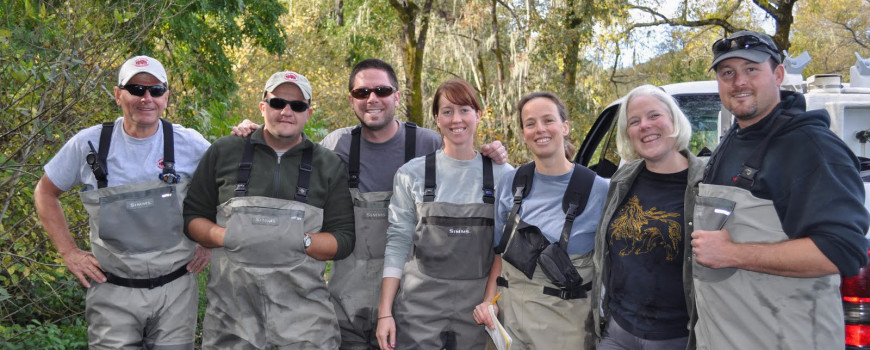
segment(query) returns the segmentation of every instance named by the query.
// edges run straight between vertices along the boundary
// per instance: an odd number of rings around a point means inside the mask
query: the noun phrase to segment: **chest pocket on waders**
[[[91,150],[86,159],[97,180],[99,191],[107,193],[99,197],[98,234],[101,240],[110,248],[120,253],[140,253],[164,250],[175,246],[182,241],[183,223],[181,204],[182,199],[177,187],[180,179],[174,169],[174,138],[172,124],[161,119],[164,148],[164,169],[157,177],[163,182],[153,181],[140,184],[131,184],[107,189],[107,158],[114,126],[113,122],[103,123],[98,152],[89,141]]]
[[[219,208],[217,225],[227,227],[224,243],[228,258],[240,264],[251,266],[293,266],[303,262],[307,256],[304,250],[303,237],[306,232],[319,230],[323,212],[307,206],[307,197],[312,167],[313,148],[307,148],[302,151],[302,158],[300,163],[298,181],[293,201],[283,199],[255,196],[247,197],[248,184],[252,167],[254,149],[249,136],[246,142],[244,151],[237,175],[237,184],[233,198],[223,204]]]
[[[435,202],[435,152],[426,156],[424,202],[417,207],[419,220],[414,241],[414,256],[422,273],[436,278],[465,280],[482,278],[488,275],[494,256],[492,245],[492,239],[494,223],[494,186],[491,158],[483,157],[483,203],[458,204]]]

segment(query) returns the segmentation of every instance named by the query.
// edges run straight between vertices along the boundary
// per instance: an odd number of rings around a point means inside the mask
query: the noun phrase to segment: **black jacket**
[[[763,139],[771,132],[774,116],[785,113],[795,115],[772,139],[751,190],[754,196],[772,201],[786,234],[791,238],[809,237],[838,268],[843,275],[850,276],[857,274],[859,267],[868,263],[868,241],[864,236],[870,223],[870,216],[864,206],[864,185],[859,173],[859,161],[847,146],[829,129],[830,117],[825,110],[805,111],[806,103],[802,94],[782,91],[782,101],[772,113],[757,123],[742,130],[735,122],[711,158],[704,183],[732,186],[736,186],[736,176],[742,171],[744,161],[759,147]]]

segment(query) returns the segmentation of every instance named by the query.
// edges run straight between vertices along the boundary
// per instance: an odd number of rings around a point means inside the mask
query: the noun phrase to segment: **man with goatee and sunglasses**
[[[266,83],[259,108],[266,124],[246,137],[228,136],[218,139],[206,152],[194,174],[193,183],[184,204],[185,232],[202,245],[214,248],[207,292],[208,302],[203,327],[203,349],[336,349],[339,345],[339,328],[323,277],[326,259],[339,260],[349,255],[354,245],[353,206],[347,182],[347,171],[341,159],[331,151],[311,141],[302,130],[312,114],[310,107],[312,92],[308,78],[294,72],[286,71],[273,74]]]
[[[870,221],[864,202],[865,193],[856,156],[829,128],[830,118],[825,110],[807,110],[804,95],[779,89],[785,74],[779,51],[771,37],[755,31],[739,31],[714,43],[712,49],[714,56],[711,69],[715,71],[722,106],[734,115],[735,121],[710,158],[703,180],[698,187],[692,238],[693,270],[697,322],[694,328],[698,349],[844,349],[844,316],[839,291],[840,275],[853,276],[867,261],[867,241],[864,236]]]
[[[182,201],[196,166],[209,144],[198,132],[162,120],[170,93],[166,73],[160,61],[146,56],[137,56],[126,61],[119,70],[118,85],[113,88],[115,101],[124,114],[115,120],[83,130],[74,135],[45,166],[45,173],[36,186],[34,196],[40,220],[71,273],[87,288],[85,315],[88,325],[89,349],[193,349],[196,324],[198,293],[196,274],[209,263],[209,251],[186,238],[183,233]],[[65,218],[59,196],[81,185],[80,198],[89,215],[91,252],[77,247]]]

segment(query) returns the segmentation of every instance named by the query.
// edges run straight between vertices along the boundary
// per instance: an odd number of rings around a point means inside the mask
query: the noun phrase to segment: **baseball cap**
[[[153,76],[168,87],[168,83],[166,71],[161,63],[155,59],[147,56],[136,56],[129,59],[120,67],[118,81],[118,86],[123,86],[134,76],[139,73],[147,73]]]
[[[286,83],[290,83],[299,87],[305,99],[310,100],[312,95],[309,80],[304,76],[292,71],[284,71],[275,73],[269,78],[264,87],[264,94],[271,92],[280,85]]]
[[[715,69],[716,65],[722,61],[731,58],[742,58],[754,62],[759,63],[767,61],[771,56],[778,63],[782,63],[780,54],[776,44],[771,37],[765,34],[753,31],[739,31],[726,38],[718,40],[712,45],[712,49],[714,57],[710,70]]]

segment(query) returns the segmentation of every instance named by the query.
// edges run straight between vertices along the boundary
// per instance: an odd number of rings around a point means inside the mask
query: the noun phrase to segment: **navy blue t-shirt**
[[[683,255],[685,238],[684,225],[684,194],[687,186],[688,170],[671,174],[660,174],[651,172],[644,167],[609,224],[607,232],[607,238],[611,271],[608,283],[609,307],[612,317],[621,327],[637,337],[650,340],[662,340],[688,336],[687,324],[689,320],[682,281]]]

